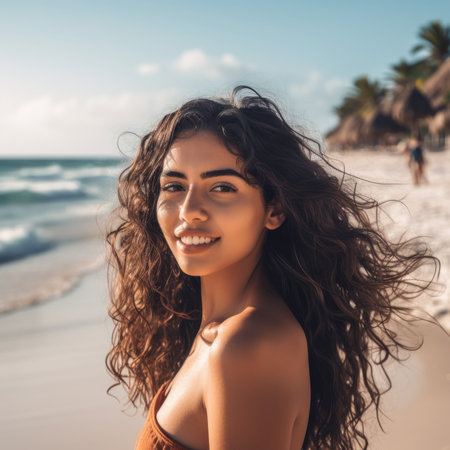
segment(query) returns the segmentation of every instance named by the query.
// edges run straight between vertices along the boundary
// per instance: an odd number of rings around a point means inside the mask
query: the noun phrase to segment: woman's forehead
[[[221,166],[225,165],[235,168],[240,168],[242,164],[239,157],[231,153],[224,143],[219,137],[208,131],[200,131],[194,134],[190,134],[176,138],[172,144],[164,160],[164,167],[169,168],[173,166],[217,165]]]

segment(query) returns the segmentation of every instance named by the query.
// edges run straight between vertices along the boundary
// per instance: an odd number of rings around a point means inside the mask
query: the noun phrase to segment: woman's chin
[[[200,277],[209,275],[213,273],[215,271],[210,267],[205,267],[204,263],[203,265],[192,263],[178,262],[179,266],[182,272],[190,276],[196,276]]]
[[[186,268],[180,267],[180,268],[184,274],[191,276],[196,276],[200,277],[205,276],[209,274],[207,271],[198,269],[190,268]]]

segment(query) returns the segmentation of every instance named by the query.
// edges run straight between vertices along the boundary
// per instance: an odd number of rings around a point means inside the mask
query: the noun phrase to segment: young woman
[[[115,323],[113,346],[107,357],[108,369],[127,390],[132,404],[143,403],[149,415],[135,449],[260,450],[337,449],[367,448],[368,442],[362,423],[363,413],[373,404],[377,411],[384,386],[372,369],[391,358],[398,359],[398,350],[406,347],[391,328],[393,316],[408,319],[409,308],[395,302],[419,295],[428,285],[414,279],[410,275],[425,262],[439,263],[427,250],[410,242],[390,243],[366,213],[379,207],[376,202],[357,195],[326,170],[328,162],[311,146],[315,143],[293,129],[285,121],[276,105],[251,89],[237,86],[229,100],[196,99],[165,116],[152,131],[143,137],[137,155],[119,179],[120,222],[108,236],[115,268],[110,314]]]

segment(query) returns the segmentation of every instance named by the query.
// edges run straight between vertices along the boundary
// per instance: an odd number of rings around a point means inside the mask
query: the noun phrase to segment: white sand
[[[400,183],[396,185],[379,185],[358,181],[359,189],[379,200],[401,199],[405,205],[397,203],[386,204],[385,209],[391,218],[383,217],[384,228],[392,238],[405,231],[407,237],[421,236],[442,263],[440,282],[444,285],[438,296],[423,296],[417,300],[417,306],[438,318],[443,327],[450,333],[450,290],[447,286],[450,280],[450,152],[426,153],[428,185],[412,186],[406,156],[397,153],[361,150],[353,152],[339,153],[334,152],[329,155],[344,163],[346,171],[354,175],[374,181],[388,183]],[[382,407],[387,416],[381,420],[386,434],[378,429],[371,418],[368,427],[373,437],[369,448],[376,450],[450,450],[450,338],[436,326],[421,324],[416,333],[424,336],[424,346],[402,365],[392,363],[389,369],[394,387],[383,399]]]
[[[386,203],[383,208],[386,212],[381,218],[387,233],[394,238],[403,233],[408,237],[422,236],[423,241],[432,249],[434,255],[438,257],[442,264],[439,281],[442,285],[441,292],[436,296],[423,296],[418,304],[429,313],[439,318],[442,325],[450,332],[450,287],[446,286],[450,284],[450,152],[425,153],[428,184],[413,187],[407,162],[407,158],[403,155],[390,152],[380,152],[362,150],[343,153],[334,152],[330,153],[336,166],[341,167],[343,162],[347,172],[355,176],[385,184],[375,184],[357,180],[359,191],[371,196],[380,201],[397,200],[401,199],[403,203],[397,202]]]
[[[8,450],[94,449],[99,450],[131,449],[144,420],[141,411],[132,418],[121,412],[121,406],[104,392],[112,382],[105,369],[104,360],[109,345],[111,326],[107,324],[105,274],[100,270],[85,277],[77,287],[62,297],[36,306],[0,316],[0,448]],[[450,450],[450,338],[437,328],[423,326],[419,329],[425,334],[425,345],[403,366],[393,365],[390,369],[395,387],[385,397],[383,406],[392,421],[382,420],[388,434],[371,430],[373,437],[370,448],[377,450]],[[412,234],[418,232],[430,235],[429,242],[443,262],[443,276],[447,276],[450,259],[450,176],[450,154],[429,155],[430,162],[429,173],[430,185],[415,189],[410,186],[375,188],[375,193],[387,198],[404,191],[411,213],[409,217],[400,207],[397,219],[402,225],[409,226]],[[347,169],[372,178],[385,181],[410,181],[404,159],[398,155],[361,152],[342,156],[347,162]],[[428,310],[441,313],[442,324],[447,325],[449,315],[444,312],[449,305],[448,291],[436,299],[426,300]]]

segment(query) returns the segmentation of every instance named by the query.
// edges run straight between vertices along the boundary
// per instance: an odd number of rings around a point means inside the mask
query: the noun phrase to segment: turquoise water
[[[95,214],[99,206],[111,203],[114,195],[114,186],[124,162],[116,159],[1,159],[0,164],[0,264],[21,258],[38,251],[43,251],[58,244],[58,236],[49,234],[46,230],[55,226],[69,225],[73,219]]]
[[[3,292],[0,297],[0,311],[13,309],[18,306],[40,301],[63,290],[63,286],[73,284],[83,268],[96,266],[92,261],[96,257],[95,242],[100,240],[102,232],[99,228],[99,220],[110,212],[115,202],[117,179],[127,161],[116,159],[80,159],[42,158],[38,159],[0,159],[0,281]]]

